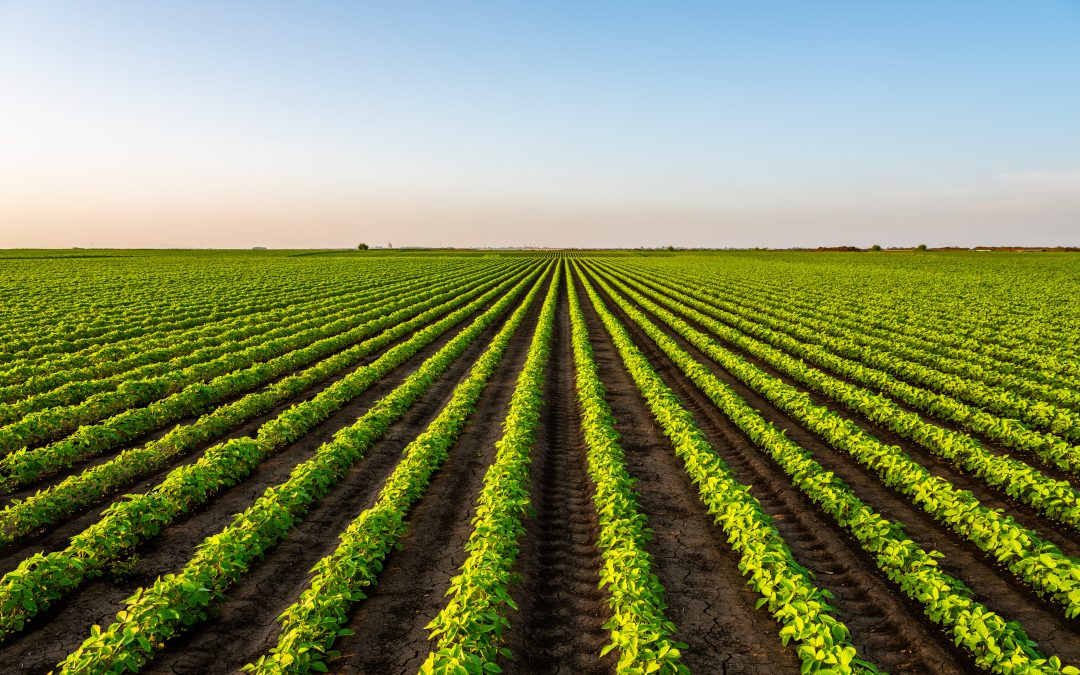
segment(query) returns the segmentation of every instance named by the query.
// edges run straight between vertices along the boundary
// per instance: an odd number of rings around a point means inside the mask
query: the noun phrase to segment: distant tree
[[[668,251],[675,251],[675,250],[674,246],[670,245],[666,247],[667,252]]]
[[[882,248],[879,244],[875,244],[871,246],[871,250],[876,252],[882,250]]]
[[[921,252],[925,252],[927,249],[927,245],[925,244],[919,244],[917,248],[917,250]]]
[[[356,249],[364,251],[369,250],[369,246],[365,243],[360,243]]]

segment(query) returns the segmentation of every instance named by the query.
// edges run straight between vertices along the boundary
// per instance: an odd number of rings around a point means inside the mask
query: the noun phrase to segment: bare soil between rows
[[[446,605],[445,591],[466,557],[465,544],[472,530],[471,522],[486,470],[495,457],[495,443],[502,435],[502,423],[538,321],[545,284],[522,324],[517,330],[462,433],[450,451],[448,459],[434,475],[425,495],[409,514],[407,531],[400,541],[401,548],[389,554],[376,585],[364,592],[369,596],[353,606],[347,626],[355,634],[340,639],[334,646],[343,655],[331,665],[336,673],[416,673],[435,644],[428,640],[427,625]]]
[[[521,579],[511,592],[520,605],[505,639],[514,659],[499,661],[506,673],[569,673],[594,674],[614,672],[615,655],[598,656],[610,637],[603,625],[610,617],[606,592],[599,589],[599,571],[603,562],[597,545],[599,526],[592,498],[593,486],[587,472],[587,458],[575,388],[575,373],[568,302],[564,283],[555,320],[553,343],[546,370],[544,400],[530,467],[532,503],[537,515],[527,522],[516,570]]]
[[[691,413],[715,450],[727,464],[741,483],[752,486],[751,492],[757,497],[790,548],[796,560],[813,572],[818,586],[833,593],[838,618],[848,626],[860,655],[895,673],[943,673],[976,672],[965,655],[952,648],[939,629],[926,621],[876,568],[852,537],[843,531],[808,498],[793,488],[787,475],[764,454],[694,386],[643,331],[610,300],[605,292],[601,296],[631,334],[667,385],[673,390]],[[771,415],[764,400],[748,398],[750,391],[738,392],[769,419]]]
[[[579,281],[578,297],[642,510],[654,535],[648,545],[678,639],[686,644],[682,660],[693,672],[753,675],[800,670],[794,647],[781,645],[778,626],[738,570],[739,557],[709,513],[619,355]],[[508,673],[614,673],[617,654],[599,655],[610,640],[608,594],[599,584],[598,527],[575,387],[566,286],[560,293],[552,351],[545,370],[544,400],[530,468],[533,514],[527,519],[511,592],[520,610],[510,613],[506,642],[514,657],[498,663]],[[347,626],[355,634],[338,639],[332,673],[415,673],[434,646],[425,627],[446,605],[445,591],[465,558],[478,496],[537,323],[547,281],[518,329],[457,442],[408,517],[408,528],[366,598],[352,606]],[[663,379],[692,414],[717,453],[758,498],[796,557],[835,598],[836,615],[848,625],[861,655],[894,673],[976,673],[970,659],[879,571],[855,540],[790,484],[790,479],[699,391],[637,325],[600,292]],[[170,642],[144,670],[155,674],[232,673],[277,643],[278,617],[309,584],[313,563],[335,550],[340,532],[373,501],[407,445],[435,418],[513,308],[482,334],[322,500],[190,632]],[[217,532],[338,430],[352,423],[469,323],[466,319],[299,440],[273,455],[245,480],[215,496],[195,512],[173,523],[110,573],[83,586],[0,647],[3,672],[43,674],[88,636],[92,624],[108,625],[133,590],[182,567],[205,537]],[[835,451],[659,323],[678,343],[882,513],[903,523],[911,539],[944,552],[942,567],[971,585],[979,599],[1008,618],[1020,620],[1045,651],[1080,662],[1080,630],[981,554],[889,489],[842,452]],[[23,545],[0,552],[0,571],[10,570],[31,553],[62,548],[70,537],[97,519],[103,506],[81,513]],[[992,507],[1017,509],[1007,501],[866,420],[843,413],[885,442],[898,444],[933,471],[973,490]],[[253,434],[260,424],[296,401],[308,399],[342,374],[236,429],[226,437]],[[197,460],[204,447],[128,489],[149,490],[175,465]],[[1061,532],[1020,508],[1020,518],[1053,535]],[[1062,537],[1069,552],[1077,551],[1075,538]]]
[[[942,569],[972,587],[979,601],[1008,620],[1018,621],[1046,653],[1058,655],[1066,663],[1080,663],[1080,619],[1066,619],[1061,608],[1049,603],[984,552],[912,504],[906,496],[883,485],[873,472],[863,467],[847,453],[834,449],[724,370],[657,319],[656,324],[693,356],[799,444],[812,452],[816,460],[850,485],[861,498],[885,516],[904,525],[906,534],[926,549],[936,549],[946,556],[939,562]],[[987,508],[1004,510],[1024,525],[1047,534],[1070,555],[1078,554],[1074,538],[1062,528],[1042,518],[1031,509],[1002,498],[973,477],[956,470],[921,447],[859,416],[846,411],[824,397],[810,395],[814,401],[853,421],[877,439],[900,448],[934,474],[949,480],[960,489],[971,490]],[[797,384],[783,377],[768,365],[726,344],[733,351],[793,386]],[[905,599],[915,614],[922,612],[918,606]],[[689,320],[690,325],[705,330]]]
[[[212,498],[195,512],[178,519],[157,536],[140,547],[135,557],[117,567],[118,573],[91,581],[35,619],[24,632],[12,638],[0,651],[5,663],[19,663],[19,672],[32,673],[45,672],[80,644],[94,624],[106,626],[123,606],[123,601],[138,588],[152,583],[157,576],[178,570],[193,554],[196,546],[206,537],[219,531],[230,523],[234,514],[244,510],[269,487],[286,480],[293,467],[309,458],[319,445],[331,439],[336,431],[355,422],[377,401],[391,391],[471,321],[467,319],[416,354],[296,442],[272,455],[244,480]],[[383,441],[397,433],[412,439],[441,408],[438,396],[447,396],[507,317],[508,312],[480,335],[406,415],[389,429]],[[53,546],[61,547],[72,529],[76,532],[95,520],[99,508],[51,534]],[[378,443],[343,482],[350,485],[355,480],[369,482],[355,476],[386,445]],[[346,526],[359,509],[346,518],[334,535]],[[332,535],[326,543],[331,551],[337,543]],[[306,573],[318,556],[310,564],[298,566]],[[227,660],[224,654],[214,654],[215,658]],[[342,514],[350,514],[351,505]]]
[[[256,436],[260,427],[292,406],[308,401],[333,384],[375,361],[388,351],[408,340],[410,336],[404,336],[365,356],[338,374],[330,376],[225,433],[173,458],[162,468],[119,489],[99,504],[82,510],[62,522],[45,527],[38,533],[0,550],[0,573],[8,572],[29,556],[40,551],[52,551],[65,547],[68,539],[99,519],[101,512],[120,499],[120,494],[148,491],[176,467],[198,461],[209,449],[229,440],[246,436]],[[400,382],[420,363],[450,340],[463,324],[452,329],[374,386],[378,390],[386,382]],[[63,475],[45,480],[7,497],[14,498],[25,497],[47,486],[61,482],[66,476],[112,460],[115,454],[109,454],[77,465]],[[142,445],[168,434],[168,429],[163,428],[124,448]],[[277,381],[317,364],[313,363],[280,376],[259,388],[260,392]],[[480,307],[473,316],[484,311],[498,300],[492,299]],[[246,394],[240,393],[220,404],[227,405]],[[179,424],[190,424],[199,418],[193,416],[180,421]],[[447,312],[430,323],[441,320]],[[323,358],[333,358],[331,354]]]

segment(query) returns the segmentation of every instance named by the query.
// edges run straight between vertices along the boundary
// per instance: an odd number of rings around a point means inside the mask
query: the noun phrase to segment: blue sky
[[[1080,244],[1080,2],[618,3],[290,3],[0,2],[0,246],[349,246],[359,242],[439,245],[723,246],[849,244]]]

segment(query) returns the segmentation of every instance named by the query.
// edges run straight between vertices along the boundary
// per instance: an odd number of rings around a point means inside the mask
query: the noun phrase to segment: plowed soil
[[[739,557],[709,513],[623,362],[598,314],[579,283],[578,296],[641,509],[654,535],[648,545],[682,652],[682,662],[695,673],[747,675],[800,672],[795,646],[782,644],[777,624],[739,570]],[[552,351],[545,368],[542,410],[530,464],[531,506],[510,592],[517,604],[504,640],[514,658],[498,661],[505,673],[614,674],[618,654],[599,655],[611,641],[609,595],[599,584],[598,524],[577,398],[568,300],[564,283],[557,306]],[[354,634],[336,640],[331,672],[415,674],[433,647],[426,626],[446,605],[446,591],[465,558],[477,500],[537,324],[548,280],[532,304],[450,454],[408,516],[407,530],[387,559],[378,580],[350,610],[347,626]],[[789,477],[710,401],[608,295],[596,288],[658,373],[692,415],[714,450],[761,503],[795,557],[832,596],[837,615],[850,629],[860,655],[892,673],[975,673],[974,662],[878,569],[856,540],[791,484]],[[312,565],[336,549],[339,534],[373,502],[407,446],[435,418],[508,316],[509,310],[481,335],[323,499],[192,628],[166,645],[144,671],[186,675],[233,672],[277,644],[280,615],[310,583]],[[463,328],[468,319],[408,360],[306,435],[272,455],[246,479],[220,493],[143,544],[133,557],[73,592],[0,645],[0,672],[45,673],[81,644],[94,624],[109,625],[133,591],[182,568],[205,537],[216,533],[338,431],[358,419]],[[1042,650],[1080,664],[1080,620],[1066,619],[1062,610],[1038,596],[985,553],[926,514],[845,453],[830,446],[656,320],[676,342],[884,516],[902,523],[911,540],[942,553],[941,568],[968,583],[978,600],[1011,620],[1020,621]],[[1072,555],[1080,557],[1080,536],[934,457],[930,452],[818,395],[811,397],[975,496],[990,508],[1004,510]],[[70,537],[96,521],[111,499],[0,553],[0,573],[8,572],[33,553],[64,549]],[[230,432],[225,438],[255,434],[262,423],[347,375],[351,368]],[[126,489],[137,493],[153,488],[174,466],[196,461],[212,442]],[[5,498],[18,500],[63,478],[54,477]],[[357,368],[381,356],[389,347],[361,360]],[[779,377],[767,364],[731,349]]]

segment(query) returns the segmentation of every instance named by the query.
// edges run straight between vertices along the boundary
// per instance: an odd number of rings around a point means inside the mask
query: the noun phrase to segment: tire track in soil
[[[207,536],[219,531],[231,522],[233,515],[245,509],[270,486],[285,480],[293,467],[309,458],[317,447],[331,438],[336,431],[355,422],[380,398],[388,394],[480,313],[483,308],[375,383],[366,391],[296,442],[278,451],[261,463],[252,474],[236,485],[221,492],[193,513],[180,518],[153,539],[141,546],[131,560],[121,563],[129,569],[92,580],[56,604],[0,649],[0,658],[6,663],[19,663],[19,673],[45,673],[80,644],[94,624],[105,626],[112,622],[126,599],[139,587],[151,584],[157,576],[177,570],[190,559],[196,546]],[[441,397],[446,397],[509,316],[511,308],[478,337],[419,401],[387,433],[395,433],[395,427],[411,428],[423,423],[441,408]],[[377,444],[358,467],[380,452]]]
[[[294,405],[310,400],[327,388],[359,369],[375,361],[392,348],[410,339],[412,335],[407,335],[360,359],[358,363],[338,374],[323,380],[284,402],[216,439],[200,444],[196,450],[183,454],[155,473],[129,484],[100,504],[83,511],[25,541],[0,551],[0,575],[9,571],[34,553],[65,549],[70,538],[98,520],[101,513],[127,493],[148,491],[163,480],[167,474],[177,467],[198,461],[208,449],[232,439],[248,436],[254,437],[261,426]],[[400,372],[405,374],[395,382],[400,382],[424,360],[448,342],[457,331],[453,329],[449,335],[443,336],[394,370],[387,374],[387,378],[396,378]],[[477,316],[498,301],[494,298],[480,307],[473,316]],[[167,434],[168,429],[157,432],[149,439],[137,444],[124,447],[134,447]],[[110,456],[84,463],[85,468],[111,460]],[[177,424],[193,423],[197,418],[192,417]],[[31,494],[42,486],[35,486],[27,490]],[[381,385],[377,382],[372,388]]]
[[[925,548],[935,548],[946,556],[938,564],[946,572],[962,580],[975,591],[977,599],[1009,620],[1018,621],[1047,654],[1057,654],[1067,663],[1080,663],[1080,620],[1066,620],[1062,612],[1042,599],[974,545],[964,540],[914,505],[904,496],[883,485],[874,473],[863,468],[849,454],[834,449],[779,410],[763,397],[747,387],[665,325],[660,327],[694,357],[734,389],[745,400],[802,447],[810,451],[816,460],[851,486],[861,498],[885,516],[903,524],[908,537]],[[881,441],[899,446],[915,460],[920,462],[928,453],[891,433],[853,415],[833,410],[855,422]],[[936,465],[933,471],[950,480],[955,476],[961,481],[958,487],[966,490],[975,479],[953,470],[937,472]],[[1012,514],[1013,505],[994,499],[991,492],[988,508],[1002,508]],[[904,598],[911,614],[922,617],[921,605]],[[815,402],[828,405],[832,402],[816,396]],[[929,630],[941,632],[930,624]]]
[[[319,501],[288,538],[281,542],[234,587],[225,601],[215,609],[212,618],[175,642],[143,671],[152,673],[198,674],[218,670],[234,671],[275,645],[281,627],[276,618],[298,598],[311,579],[310,570],[319,559],[333,552],[339,542],[338,536],[361,511],[373,504],[386,479],[401,459],[403,450],[440,412],[503,322],[499,321],[472,344],[461,360],[464,365],[458,373],[440,379],[428,394],[370,450],[366,458],[351,469],[348,476],[328,495]],[[529,337],[538,320],[540,301],[537,297],[500,363],[520,369],[528,344],[521,348],[520,334],[525,330]],[[492,377],[513,377],[516,371],[499,373],[498,368]],[[508,320],[512,308],[505,313]]]
[[[731,548],[722,529],[714,523],[666,437],[661,430],[617,352],[590,301],[579,286],[579,297],[589,330],[590,339],[626,457],[628,472],[637,479],[638,506],[647,514],[654,537],[647,547],[654,558],[654,572],[665,589],[668,617],[679,628],[674,638],[689,645],[683,652],[683,662],[694,672],[739,675],[763,675],[779,671],[798,672],[799,662],[792,647],[783,647],[778,636],[779,627],[766,610],[754,608],[758,595],[748,587],[738,569],[739,557]]]
[[[482,394],[476,408],[440,470],[434,474],[426,493],[408,515],[408,527],[400,542],[402,547],[390,553],[375,586],[364,591],[369,597],[353,606],[347,626],[355,635],[338,638],[333,647],[343,655],[329,665],[335,673],[416,673],[431,649],[426,626],[446,604],[445,592],[466,557],[465,544],[471,533],[476,500],[482,486],[484,474],[496,455],[495,443],[503,436],[502,424],[538,321],[546,285],[514,337]]]
[[[788,476],[763,453],[698,390],[635,323],[613,303],[607,293],[597,289],[601,296],[634,338],[655,369],[692,414],[716,452],[722,457],[740,482],[752,486],[752,493],[757,497],[799,563],[811,570],[818,586],[833,593],[836,616],[848,626],[860,655],[893,673],[945,673],[980,672],[967,655],[958,651],[937,626],[930,623],[877,569],[855,539],[842,530],[807,497],[791,485]],[[736,391],[766,418],[776,423],[785,418],[759,398],[755,400],[738,387]],[[815,452],[822,444],[806,445],[816,439],[792,436],[793,440]],[[680,345],[696,358],[708,362],[691,345],[680,339]],[[779,630],[774,623],[774,636]]]
[[[577,402],[568,304],[560,297],[544,389],[544,404],[532,454],[530,493],[537,516],[527,522],[516,570],[522,578],[510,591],[521,609],[512,619],[505,639],[514,659],[499,661],[506,673],[614,673],[615,653],[600,659],[600,651],[609,641],[609,632],[602,626],[610,617],[606,593],[599,588],[602,558],[596,544],[599,532],[597,518],[592,500],[593,486],[587,472],[586,449]]]

